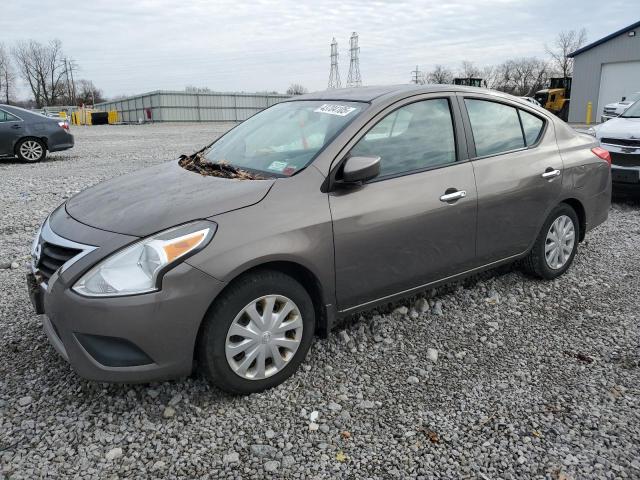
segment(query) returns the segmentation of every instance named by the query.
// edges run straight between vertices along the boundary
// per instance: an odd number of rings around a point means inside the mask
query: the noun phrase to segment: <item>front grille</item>
[[[50,243],[46,242],[41,243],[41,251],[40,258],[36,266],[36,267],[47,284],[53,274],[64,264],[69,260],[82,252],[82,250],[65,247]]]
[[[640,166],[640,154],[626,154],[614,152],[610,152],[613,166],[614,165],[626,167],[636,167]]]
[[[616,115],[616,109],[614,108],[604,108],[604,113],[608,115]]]
[[[626,147],[640,147],[640,139],[624,139],[606,138],[602,138],[601,143]]]

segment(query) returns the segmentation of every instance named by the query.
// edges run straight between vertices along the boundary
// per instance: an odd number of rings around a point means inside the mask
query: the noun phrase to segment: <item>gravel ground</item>
[[[285,384],[265,393],[241,398],[224,395],[199,378],[148,385],[109,385],[83,381],[49,346],[27,297],[24,278],[32,234],[43,217],[72,193],[101,180],[192,151],[229,126],[198,124],[74,128],[77,146],[37,166],[5,161],[0,164],[2,215],[0,219],[0,366],[0,478],[78,477],[321,478],[440,478],[525,479],[640,478],[640,361],[638,295],[640,284],[640,207],[636,204],[614,204],[607,223],[588,235],[573,266],[563,278],[550,283],[534,280],[508,267],[401,303],[392,310],[371,311],[340,326],[327,340],[316,341],[303,368]]]

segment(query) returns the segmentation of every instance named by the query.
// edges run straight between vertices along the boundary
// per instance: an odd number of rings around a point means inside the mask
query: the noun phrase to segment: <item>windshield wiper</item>
[[[250,172],[230,164],[224,161],[214,163],[206,161],[202,150],[190,155],[181,155],[178,162],[181,167],[200,174],[204,176],[215,176],[223,178],[249,180],[262,180],[267,178]]]

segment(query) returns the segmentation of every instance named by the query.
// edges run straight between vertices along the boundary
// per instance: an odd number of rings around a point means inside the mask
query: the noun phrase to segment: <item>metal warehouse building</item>
[[[118,111],[119,122],[134,123],[141,121],[151,121],[155,122],[168,121],[174,122],[185,121],[243,121],[256,113],[289,97],[281,94],[213,93],[193,93],[181,91],[155,91],[119,100],[95,104],[94,111]]]
[[[640,21],[613,33],[568,55],[574,58],[573,80],[570,105],[569,122],[584,122],[586,117],[587,102],[591,101],[593,106],[593,114],[592,119],[599,119],[606,104],[620,101],[622,97],[640,91]]]

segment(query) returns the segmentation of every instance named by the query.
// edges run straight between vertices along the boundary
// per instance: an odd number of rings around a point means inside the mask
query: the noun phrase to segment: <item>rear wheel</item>
[[[221,294],[205,318],[198,345],[198,363],[210,381],[223,390],[237,394],[247,394],[262,391],[280,384],[292,375],[304,359],[311,345],[315,328],[315,315],[312,300],[303,286],[294,279],[280,272],[264,270],[250,273],[238,279]]]
[[[16,147],[16,153],[19,159],[25,162],[34,163],[43,160],[46,156],[46,148],[43,142],[34,138],[26,138],[19,142]]]
[[[579,223],[577,215],[571,206],[563,203],[559,205],[551,212],[538,236],[532,249],[523,262],[526,270],[533,275],[546,279],[553,279],[563,274],[570,266],[576,253],[579,239]]]

